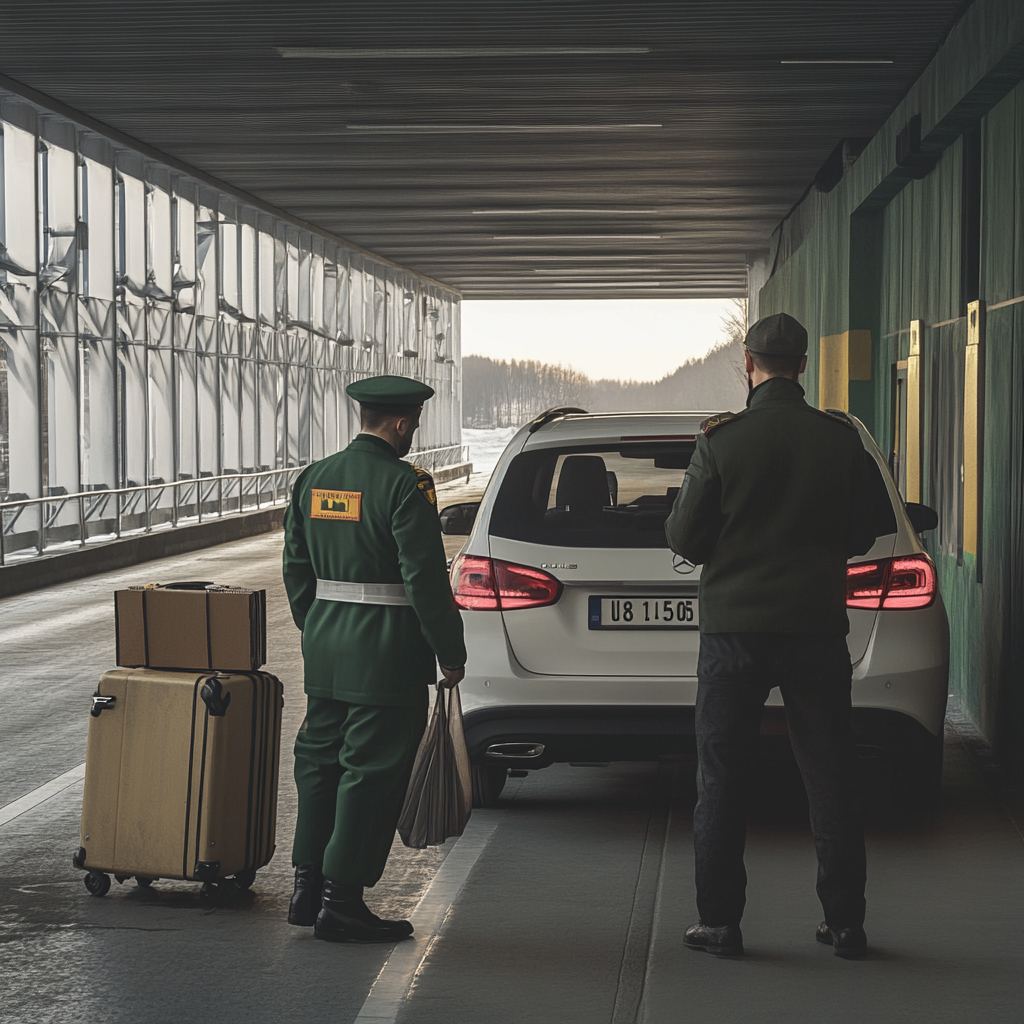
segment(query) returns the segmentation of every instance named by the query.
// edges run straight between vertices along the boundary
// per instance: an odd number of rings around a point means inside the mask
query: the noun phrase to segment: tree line
[[[519,426],[550,407],[575,406],[591,412],[657,410],[721,411],[742,408],[746,395],[746,379],[743,367],[742,341],[746,328],[745,302],[739,300],[723,322],[726,340],[699,359],[690,360],[660,380],[649,382],[613,379],[594,380],[572,368],[529,360],[499,360],[473,355],[463,358],[463,427],[500,427]]]
[[[549,408],[562,405],[581,406],[593,385],[587,376],[571,368],[528,360],[499,361],[484,357],[471,355],[463,358],[463,427],[499,427],[518,426]]]

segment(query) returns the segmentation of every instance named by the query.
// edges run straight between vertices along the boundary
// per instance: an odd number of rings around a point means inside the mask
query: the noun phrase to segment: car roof
[[[560,416],[541,426],[527,438],[523,450],[579,442],[590,444],[603,442],[620,443],[623,439],[664,440],[691,438],[698,432],[700,423],[713,413],[705,411],[648,411],[636,412],[581,414],[573,413]]]

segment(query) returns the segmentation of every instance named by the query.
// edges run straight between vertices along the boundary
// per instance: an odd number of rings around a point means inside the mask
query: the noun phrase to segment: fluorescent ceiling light
[[[808,60],[780,60],[780,64],[801,65],[821,65],[825,64],[838,65],[891,65],[895,61],[884,59],[812,59]]]
[[[399,59],[556,56],[637,55],[651,53],[650,46],[535,46],[425,46],[403,47],[275,47],[276,52],[284,59]]]
[[[615,281],[606,282],[545,282],[544,286],[550,288],[601,288],[618,287],[641,288],[656,288],[661,287],[661,282]]]
[[[384,134],[473,133],[546,133],[579,132],[612,132],[636,130],[661,129],[664,125],[651,123],[605,124],[546,124],[524,125],[435,123],[436,124],[346,124],[346,131],[353,132]]]
[[[714,272],[724,269],[732,270],[737,266],[735,261],[724,258],[701,260],[671,251],[665,251],[640,254],[581,254],[573,252],[559,254],[543,253],[526,254],[521,251],[508,253],[493,248],[468,256],[447,252],[441,253],[436,257],[441,262],[460,266],[468,262],[504,263],[508,261],[529,262],[555,262],[569,267],[594,261],[656,261],[661,267],[673,261],[680,261],[672,269],[701,270],[709,268]],[[741,264],[738,273],[746,274],[745,266]]]
[[[651,259],[663,262],[667,258],[665,253],[658,254],[606,255],[580,255],[576,254],[568,255],[491,255],[483,254],[472,259],[492,259],[497,262],[510,261],[552,261],[569,262],[614,260],[618,261],[627,260],[644,260]],[[615,236],[620,238],[625,236]]]
[[[506,216],[521,215],[525,216],[544,215],[656,215],[661,212],[656,209],[609,209],[587,208],[543,208],[541,209],[507,209],[473,210],[471,215]]]
[[[648,240],[661,239],[663,235],[657,234],[559,234],[557,235],[516,235],[492,236],[492,240],[515,241],[539,241],[562,240]]]
[[[639,268],[630,268],[608,267],[606,268],[534,268],[533,273],[543,275],[560,276],[606,274],[652,274],[656,273],[663,274],[674,273],[677,269],[682,272],[688,268],[651,268],[647,267]]]

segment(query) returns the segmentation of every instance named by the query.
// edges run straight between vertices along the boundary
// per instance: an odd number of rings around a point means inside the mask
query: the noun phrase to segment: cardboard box
[[[256,671],[266,662],[266,592],[201,583],[136,586],[115,592],[115,616],[117,640],[117,662],[119,666],[193,670]]]

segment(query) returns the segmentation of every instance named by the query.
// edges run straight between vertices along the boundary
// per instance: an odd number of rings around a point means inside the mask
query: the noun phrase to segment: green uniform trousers
[[[426,725],[426,709],[356,704],[308,695],[307,716],[296,738],[294,775],[298,792],[298,813],[292,856],[293,865],[320,865],[326,878],[338,884],[372,886],[380,879],[389,855],[415,756]]]

